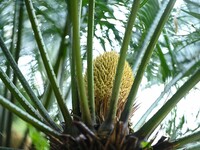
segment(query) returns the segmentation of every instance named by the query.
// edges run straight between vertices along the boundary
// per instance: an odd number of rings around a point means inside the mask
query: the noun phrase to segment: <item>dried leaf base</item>
[[[137,137],[133,133],[129,133],[130,129],[125,126],[122,122],[118,122],[116,123],[113,131],[108,135],[103,136],[98,134],[97,130],[93,131],[90,130],[85,124],[80,121],[75,121],[74,124],[77,128],[79,132],[79,134],[75,137],[72,136],[67,134],[63,135],[62,140],[52,139],[50,141],[51,146],[51,150],[172,150],[173,146],[169,141],[165,141],[159,140],[159,142],[153,146],[147,144],[147,145],[142,147],[142,143],[145,143],[145,141],[139,141]]]

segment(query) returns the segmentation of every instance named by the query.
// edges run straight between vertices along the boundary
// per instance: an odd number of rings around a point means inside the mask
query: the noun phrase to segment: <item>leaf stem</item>
[[[95,4],[95,0],[89,0],[89,9],[88,24],[88,28],[87,45],[87,72],[88,86],[87,84],[88,90],[87,88],[88,94],[88,98],[90,109],[92,120],[93,124],[94,123],[96,122],[95,111],[94,91],[94,83],[93,66],[93,45],[94,27],[94,18]]]
[[[23,14],[24,10],[24,4],[22,0],[18,0],[20,1],[16,1],[16,5],[15,7],[19,6],[18,13],[19,13],[18,16],[18,26],[17,39],[15,53],[14,52],[15,61],[18,63],[19,56],[21,48],[22,36],[23,23],[24,13]],[[7,127],[6,132],[7,133],[6,140],[6,146],[9,147],[10,145],[10,140],[12,132],[11,131],[12,129],[13,115],[10,111],[8,114],[7,125],[6,123]],[[17,83],[17,77],[14,73],[13,80],[14,85],[18,84]],[[15,103],[15,98],[12,93],[11,95],[11,99],[9,100],[13,103]],[[15,17],[14,18],[15,20]]]
[[[58,74],[61,69],[61,67],[60,66],[64,64],[64,60],[65,60],[67,53],[66,55],[67,51],[67,45],[66,40],[65,38],[68,33],[68,24],[69,20],[67,15],[66,18],[66,20],[65,25],[63,29],[63,32],[61,36],[61,40],[58,52],[58,54],[56,62],[53,68],[54,68],[55,75],[58,77]],[[51,88],[50,83],[48,83],[46,92],[44,93],[46,94],[43,101],[44,103],[45,108],[49,109],[49,107],[51,103],[52,99],[52,97],[55,97],[52,92],[52,86]]]
[[[135,78],[131,89],[129,94],[128,99],[125,105],[125,107],[122,113],[120,120],[124,122],[127,122],[136,96],[138,89],[145,71],[146,67],[147,66],[155,46],[157,42],[161,32],[165,24],[172,9],[176,1],[177,0],[170,0],[169,2],[165,1],[162,8],[163,8],[158,15],[157,20],[158,18],[159,22],[156,27],[153,34],[152,38],[151,38],[152,40],[150,41],[148,46],[143,57],[140,65]],[[162,14],[160,19],[160,14]],[[163,11],[164,9],[164,13]]]
[[[185,69],[173,78],[165,87],[163,91],[153,104],[147,109],[145,113],[140,119],[134,127],[134,130],[138,130],[145,122],[147,118],[149,115],[162,99],[164,96],[171,88],[173,86],[182,78],[188,73],[195,69],[196,67],[200,65],[200,61],[198,62],[194,62],[196,61],[192,62],[191,62],[186,69]]]
[[[79,8],[81,8],[77,6],[79,6],[79,1],[77,0],[71,0],[70,5],[71,3],[71,10],[73,10],[73,13],[71,13],[72,24],[73,28],[73,43],[72,50],[74,54],[74,56],[72,53],[72,58],[73,56],[75,61],[76,71],[77,81],[78,89],[80,96],[79,95],[80,100],[82,116],[83,120],[87,126],[91,128],[92,126],[92,122],[90,113],[87,99],[86,94],[85,86],[82,73],[82,63],[80,49],[80,21]]]
[[[24,111],[22,110],[18,107],[10,102],[2,96],[0,94],[0,103],[3,107],[7,108],[7,109],[15,114],[25,121],[36,127],[38,129],[47,134],[55,136],[55,137],[59,137],[61,134],[58,132],[54,130],[45,124],[36,119],[35,118]]]
[[[154,130],[161,122],[167,115],[176,104],[192,89],[200,80],[200,69],[198,70],[197,70],[193,76],[184,83],[170,99],[159,109],[155,115],[151,118],[135,133],[137,137],[142,140],[143,139],[150,135]]]
[[[36,17],[36,15],[34,11],[33,5],[31,0],[25,0],[25,2],[27,10],[31,23],[35,38],[41,55],[46,71],[49,78],[50,83],[55,95],[57,101],[60,109],[61,111],[66,124],[66,125],[70,126],[72,123],[72,119],[69,112],[67,107],[65,103],[64,104],[64,99],[61,92],[57,82],[56,79],[55,72],[54,74],[53,68],[50,62],[46,49],[41,33],[39,27]]]
[[[72,102],[72,107],[73,115],[76,116],[81,117],[80,106],[80,104],[78,94],[78,89],[77,84],[76,73],[75,56],[75,52],[72,50],[75,48],[72,48],[73,45],[69,45],[71,46],[69,53],[70,66],[71,80],[71,86]],[[72,20],[72,13],[74,13],[70,10],[72,10],[71,5],[71,0],[66,0],[68,12],[69,20],[70,20],[69,27],[70,28],[72,28],[71,24]],[[71,32],[69,32],[69,35],[71,42],[72,40],[72,30],[70,30]],[[73,118],[76,120],[76,117]]]
[[[173,147],[177,149],[180,148],[185,145],[196,141],[200,140],[200,131],[197,132],[192,134],[181,138],[176,140],[177,141],[171,142],[174,144],[172,145],[176,145]]]
[[[4,73],[2,69],[0,67],[0,77],[2,81],[3,81],[6,86],[10,91],[13,95],[18,101],[27,112],[36,118],[43,122],[44,120],[38,113],[34,108],[26,99],[20,92],[16,87],[10,80],[8,76]]]
[[[111,98],[110,100],[110,104],[107,117],[105,121],[102,125],[100,129],[101,130],[106,130],[110,131],[113,127],[113,122],[115,118],[116,114],[117,105],[119,92],[121,80],[124,68],[124,66],[126,58],[126,53],[128,49],[128,47],[131,37],[133,25],[136,17],[137,11],[139,8],[140,4],[140,0],[135,0],[133,3],[130,16],[129,17],[128,24],[126,29],[125,34],[120,52],[120,56],[119,59],[116,73],[113,87],[112,92]]]
[[[40,113],[50,125],[55,128],[55,129],[60,130],[53,120],[50,117],[48,113],[44,107],[41,102],[38,98],[34,93],[30,86],[26,80],[22,73],[17,65],[17,64],[12,56],[12,55],[8,49],[6,47],[5,43],[4,43],[2,38],[0,35],[0,46],[3,52],[7,59],[14,71],[14,72],[17,76],[24,88],[28,94],[30,98],[33,102],[39,111]]]

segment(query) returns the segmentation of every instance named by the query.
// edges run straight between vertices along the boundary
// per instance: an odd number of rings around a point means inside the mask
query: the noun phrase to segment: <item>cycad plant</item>
[[[31,126],[35,127],[38,131],[44,133],[39,138],[46,137],[51,149],[152,149],[159,150],[180,148],[187,144],[195,142],[200,139],[200,133],[199,131],[183,137],[171,140],[162,137],[158,142],[152,142],[150,136],[175,106],[200,80],[199,54],[195,56],[195,60],[188,64],[186,69],[176,67],[181,64],[175,57],[177,52],[181,50],[174,46],[170,45],[170,41],[167,30],[170,26],[171,13],[175,4],[176,0],[159,1],[155,0],[114,1],[99,1],[91,0],[87,1],[75,0],[58,1],[58,3],[50,1],[38,2],[32,2],[32,0],[16,0],[16,2],[2,2],[1,6],[13,5],[15,9],[12,24],[13,24],[11,40],[9,50],[7,44],[10,41],[5,42],[8,38],[5,29],[6,25],[1,24],[1,34],[0,41],[2,62],[0,72],[4,92],[1,93],[0,100],[2,107],[1,114],[0,131],[4,136],[0,136],[0,144],[9,147],[12,137],[12,133],[13,114],[21,118]],[[131,125],[130,118],[140,106],[135,101],[140,84],[146,72],[154,67],[157,61],[156,56],[158,56],[162,66],[160,70],[161,78],[158,74],[157,78],[164,81],[171,80],[167,85],[164,91],[157,100],[152,105],[137,123],[134,129]],[[127,20],[124,24],[125,32],[122,33],[111,23],[114,11],[113,9],[122,8],[126,5],[129,10]],[[26,56],[30,56],[36,58],[37,67],[29,67],[33,69],[31,80],[27,80],[25,75],[26,71],[19,70],[18,62],[20,57],[20,53]],[[153,109],[164,95],[175,83],[184,77],[187,77],[185,81],[177,90],[155,114],[151,118],[147,120],[148,115]],[[106,41],[111,43],[115,41],[108,35],[110,34],[120,46],[119,54],[114,50],[111,52],[106,52],[96,58],[92,58],[95,54],[93,48],[97,49],[94,39],[98,39],[105,51],[112,51],[106,48]],[[34,38],[23,40],[21,33],[34,35]],[[51,11],[47,7],[55,7],[57,16],[50,17]],[[194,17],[198,18],[200,14],[188,11],[184,11]],[[104,33],[101,38],[96,32],[98,26]],[[53,45],[55,38],[60,38],[59,46]],[[51,25],[43,27],[42,23],[47,23],[42,21],[43,17]],[[164,54],[163,47],[167,47],[169,56]],[[27,26],[31,27],[32,32],[23,31]],[[172,59],[171,69],[167,63],[168,58]],[[37,48],[33,49],[32,41],[36,42]],[[60,22],[64,24],[63,29],[58,28]],[[31,44],[21,51],[22,45]],[[35,86],[43,83],[42,90]],[[200,34],[197,26],[194,34]],[[198,37],[188,45],[199,41]],[[189,4],[195,3],[195,1],[185,1]],[[160,34],[164,40],[159,41]],[[111,27],[113,34],[108,33]],[[9,110],[10,113],[6,113],[5,109]],[[30,20],[30,24],[24,21]],[[83,67],[86,61],[87,67]],[[146,77],[152,77],[151,73]],[[35,78],[39,83],[35,84]],[[60,11],[65,11],[64,15]],[[28,65],[35,64],[30,62]],[[26,140],[27,135],[23,136]],[[50,34],[46,33],[47,29]],[[86,40],[82,37],[87,37]]]

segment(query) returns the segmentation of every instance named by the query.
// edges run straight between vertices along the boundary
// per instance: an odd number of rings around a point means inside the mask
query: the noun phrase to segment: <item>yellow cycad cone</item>
[[[113,82],[114,80],[118,62],[119,56],[116,52],[112,51],[113,52],[106,52],[95,59],[93,63],[94,67],[94,86],[95,106],[97,119],[101,122],[104,121],[105,118],[107,114],[107,111],[109,107],[109,103],[112,93]],[[123,109],[132,85],[134,79],[132,71],[127,61],[126,60],[123,73],[121,81],[119,96],[117,108],[117,117],[120,117],[121,113]],[[85,78],[86,84],[87,82],[87,74],[86,72]]]

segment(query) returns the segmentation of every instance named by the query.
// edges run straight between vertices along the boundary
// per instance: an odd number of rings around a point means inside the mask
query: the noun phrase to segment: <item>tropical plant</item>
[[[174,116],[176,116],[176,105],[190,90],[195,88],[200,79],[200,61],[199,38],[200,31],[199,20],[200,16],[198,0],[184,0],[184,6],[173,10],[176,0],[161,1],[157,0],[112,1],[88,0],[45,1],[17,0],[15,1],[1,1],[0,6],[0,44],[1,50],[0,57],[1,61],[0,76],[1,80],[0,101],[0,146],[11,147],[14,133],[24,132],[21,138],[21,142],[17,147],[22,149],[26,143],[28,148],[43,149],[153,149],[157,150],[164,149],[176,149],[186,146],[198,149],[200,136],[199,125],[195,130],[189,131],[187,136],[175,134],[179,131],[175,129],[176,123]],[[137,123],[132,128],[130,118],[140,106],[135,101],[143,77],[147,78],[149,87],[155,84],[165,84],[165,89]],[[170,138],[165,138],[164,134],[157,142],[152,136],[162,123],[162,127],[167,124],[162,122],[171,111],[173,117],[165,128]],[[174,86],[178,87],[175,91],[149,120],[149,115]],[[110,51],[114,49],[118,52],[105,53],[94,60],[94,56],[103,51]],[[182,129],[185,119],[183,115],[177,129]],[[27,123],[16,127],[19,123],[19,117]],[[131,72],[131,67],[134,73],[134,78]],[[128,77],[129,84],[125,82]],[[21,65],[25,61],[29,63]],[[30,138],[33,144],[30,145]],[[196,118],[200,117],[198,113]],[[104,92],[106,95],[104,100]]]

